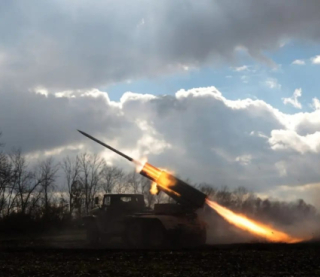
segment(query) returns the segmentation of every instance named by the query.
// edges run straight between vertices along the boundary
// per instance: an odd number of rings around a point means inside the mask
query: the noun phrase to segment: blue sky
[[[302,105],[301,111],[307,111],[311,110],[310,104],[313,98],[320,96],[320,64],[312,64],[311,58],[317,56],[320,52],[319,44],[293,41],[273,51],[265,52],[265,56],[274,62],[274,66],[262,62],[254,59],[244,54],[239,53],[237,65],[231,66],[227,65],[221,66],[215,66],[214,63],[197,68],[191,68],[169,75],[164,75],[152,78],[145,78],[127,81],[101,88],[102,90],[107,91],[111,100],[118,101],[124,92],[128,91],[142,93],[159,95],[164,94],[173,94],[180,89],[189,89],[197,87],[202,87],[215,86],[222,92],[224,96],[230,99],[257,98],[263,100],[282,111],[288,113],[298,112],[296,108],[283,103],[282,98],[286,98],[291,97],[295,89],[302,88],[302,96],[299,100]],[[305,65],[296,65],[291,63],[297,59],[305,61]],[[243,66],[249,67],[241,71],[235,70]]]

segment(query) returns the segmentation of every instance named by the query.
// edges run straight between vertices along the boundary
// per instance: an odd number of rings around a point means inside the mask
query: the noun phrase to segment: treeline
[[[239,187],[231,191],[228,187],[217,189],[212,184],[203,184],[195,185],[201,190],[208,195],[209,198],[214,200],[233,211],[247,216],[254,219],[273,225],[291,225],[300,222],[318,222],[320,225],[320,217],[319,212],[313,205],[306,203],[303,199],[299,199],[290,202],[274,200],[268,198],[262,199],[252,192],[243,187]]]
[[[23,231],[35,225],[41,226],[45,229],[65,225],[76,219],[80,219],[82,215],[87,214],[94,206],[94,197],[99,196],[102,198],[103,193],[141,193],[145,195],[146,206],[151,206],[156,202],[164,202],[165,196],[161,194],[157,195],[153,195],[149,192],[150,188],[150,181],[134,171],[128,173],[117,167],[107,165],[104,159],[96,155],[92,155],[85,153],[79,155],[74,158],[67,157],[60,163],[55,163],[53,159],[49,158],[39,162],[35,165],[31,166],[25,156],[21,154],[21,150],[16,150],[8,154],[0,153],[0,229]]]
[[[131,193],[144,195],[146,206],[151,207],[156,203],[171,201],[165,194],[151,195],[150,190],[151,182],[134,170],[126,172],[115,166],[109,166],[101,156],[86,153],[82,153],[74,157],[67,157],[58,163],[52,158],[43,159],[36,163],[16,149],[8,153],[2,152],[0,143],[0,232],[4,230],[10,232],[14,231],[24,232],[28,229],[33,230],[37,229],[42,230],[53,228],[61,228],[76,222],[81,222],[81,217],[86,214],[95,206],[94,200],[97,195],[101,197],[106,193]]]
[[[134,171],[126,172],[115,166],[108,165],[102,157],[85,153],[80,154],[75,157],[67,157],[57,164],[52,158],[48,158],[31,165],[27,157],[22,154],[20,150],[16,150],[9,153],[0,152],[0,232],[13,232],[42,231],[69,227],[94,207],[94,197],[101,196],[105,193],[135,193],[144,194],[146,206],[151,207],[156,203],[168,202],[173,201],[162,193],[155,195],[150,194],[150,181]],[[244,188],[239,188],[232,190],[225,188],[216,189],[213,184],[202,184],[194,185],[217,202],[236,211],[258,219],[263,219],[268,222],[280,222],[286,224],[291,224],[303,218],[313,218],[318,216],[316,209],[302,200],[291,202],[272,201],[268,199],[261,199]]]

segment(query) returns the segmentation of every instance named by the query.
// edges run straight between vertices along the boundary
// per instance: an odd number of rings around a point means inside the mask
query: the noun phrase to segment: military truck
[[[155,204],[153,210],[146,207],[143,194],[104,194],[102,205],[98,205],[99,199],[94,199],[98,207],[92,210],[90,215],[84,217],[87,233],[87,239],[89,244],[101,245],[106,242],[115,237],[120,237],[127,247],[134,248],[154,248],[177,247],[193,247],[205,244],[206,238],[206,224],[199,219],[195,209],[187,207],[183,205],[166,203],[162,204]]]
[[[134,159],[105,143],[82,131],[78,130],[83,135],[116,153],[131,162],[135,164],[139,173],[150,180],[156,185],[156,189],[165,193],[177,203],[175,204],[155,204],[154,210],[146,209],[143,195],[135,194],[117,194],[119,195],[108,194],[104,195],[103,204],[91,212],[92,213],[84,218],[86,224],[88,241],[92,243],[98,243],[116,236],[121,237],[128,246],[136,248],[158,248],[168,246],[198,246],[204,244],[206,240],[206,230],[205,223],[198,218],[196,211],[204,207],[206,199],[206,195],[173,175],[154,166],[146,162],[145,163]],[[96,204],[100,203],[97,198]]]

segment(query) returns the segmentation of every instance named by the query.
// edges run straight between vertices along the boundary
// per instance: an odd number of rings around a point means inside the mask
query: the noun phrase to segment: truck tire
[[[144,225],[142,222],[136,221],[134,221],[130,223],[126,226],[124,237],[124,240],[129,247],[138,249],[139,248],[144,248],[145,246],[145,230]]]
[[[93,224],[88,225],[86,229],[86,239],[88,244],[92,246],[97,246],[100,240],[100,236],[98,226],[97,227],[96,223],[91,223]]]

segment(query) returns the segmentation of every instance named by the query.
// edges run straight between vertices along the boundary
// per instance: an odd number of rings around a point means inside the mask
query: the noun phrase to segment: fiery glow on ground
[[[206,203],[227,221],[237,227],[272,242],[295,243],[305,240],[301,238],[296,238],[289,235],[280,231],[278,231],[270,227],[239,214],[237,214],[226,208],[211,200],[207,199]]]

